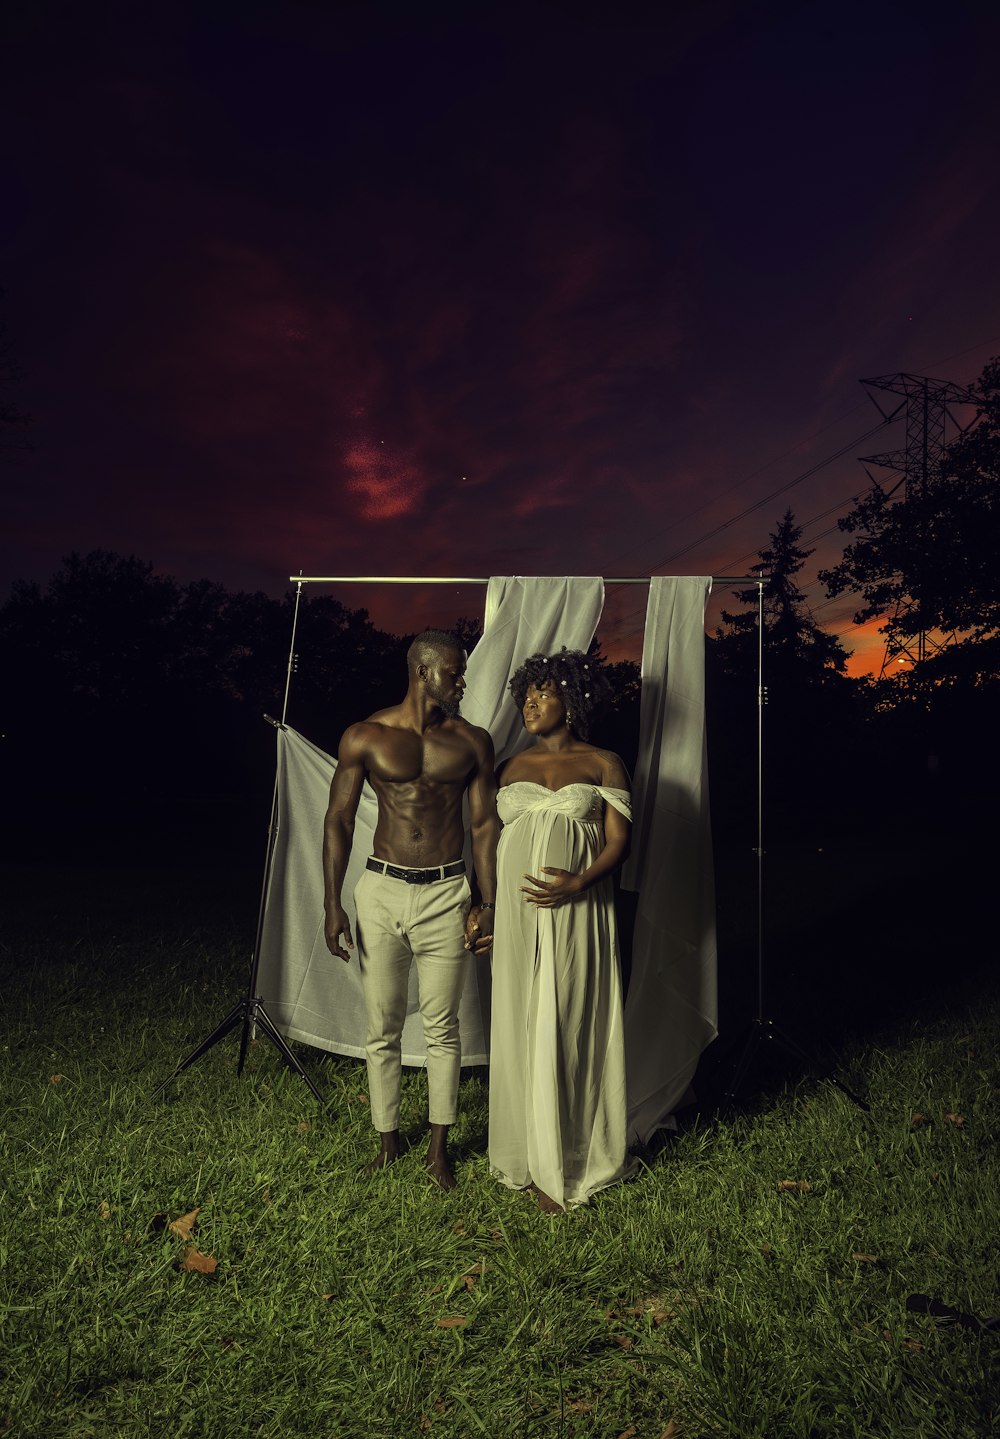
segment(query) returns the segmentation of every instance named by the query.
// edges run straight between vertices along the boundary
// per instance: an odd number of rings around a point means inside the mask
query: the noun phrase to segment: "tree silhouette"
[[[979,399],[977,422],[950,446],[939,472],[901,498],[876,487],[838,524],[846,532],[860,536],[846,548],[842,562],[819,574],[831,597],[853,589],[863,601],[853,619],[859,624],[884,616],[883,633],[902,648],[921,633],[955,634],[957,642],[927,659],[927,674],[914,680],[935,683],[951,678],[977,683],[1000,676],[1000,591],[996,582],[1000,535],[1000,359],[992,359],[974,387]]]
[[[768,703],[764,716],[764,740],[766,804],[773,833],[788,838],[828,832],[835,823],[850,770],[850,729],[858,720],[854,683],[844,675],[847,653],[839,640],[822,629],[811,615],[797,578],[812,551],[801,546],[801,529],[790,510],[779,521],[755,564],[770,575],[764,591],[764,684]],[[744,589],[737,596],[747,609],[722,613],[723,623],[707,646],[707,679],[709,690],[709,736],[713,791],[726,796],[725,823],[749,826],[756,803],[758,692],[758,590]]]
[[[3,703],[5,783],[44,830],[50,823],[49,805],[59,802],[62,828],[142,833],[144,845],[167,831],[230,828],[273,777],[273,733],[260,719],[264,711],[279,717],[287,674],[293,597],[275,600],[264,594],[233,593],[206,579],[182,585],[139,558],[101,551],[67,556],[46,587],[18,582],[0,612],[0,663],[8,680]],[[335,748],[342,730],[390,687],[394,699],[405,674],[400,640],[375,629],[364,611],[351,611],[325,596],[311,603],[300,622],[301,669],[292,688],[289,720],[326,748]]]
[[[845,672],[847,653],[839,639],[826,631],[813,619],[796,578],[812,551],[800,547],[802,532],[789,508],[772,533],[769,545],[760,551],[755,565],[770,575],[764,591],[764,621],[767,670],[771,682],[783,680],[798,684],[827,685]],[[748,608],[738,613],[722,612],[723,625],[716,631],[715,658],[725,672],[742,677],[756,672],[758,645],[757,589],[737,591],[737,598]]]

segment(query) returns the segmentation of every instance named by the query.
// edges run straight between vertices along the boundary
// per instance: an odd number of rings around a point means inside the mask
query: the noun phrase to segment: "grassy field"
[[[373,1146],[362,1065],[303,1052],[330,1103],[322,1114],[301,1082],[261,1043],[237,1082],[235,1041],[218,1046],[157,1100],[152,1089],[238,998],[245,980],[249,892],[226,899],[182,875],[94,872],[89,877],[9,871],[1,982],[6,1021],[0,1065],[4,1113],[0,1247],[4,1331],[0,1365],[0,1434],[15,1436],[345,1436],[525,1436],[849,1439],[990,1436],[1000,1417],[1000,1335],[907,1311],[907,1296],[922,1294],[986,1319],[1000,1312],[997,1278],[1000,1010],[994,990],[960,994],[944,1009],[938,995],[907,994],[905,1022],[888,1016],[841,1056],[845,1073],[868,1094],[868,1117],[827,1084],[790,1085],[726,1122],[706,1112],[630,1181],[584,1209],[553,1219],[491,1181],[485,1159],[487,1076],[478,1070],[464,1077],[456,1138],[458,1190],[449,1196],[428,1185],[421,1168],[424,1076],[406,1075],[403,1107],[414,1148],[394,1170],[368,1180],[358,1175]]]

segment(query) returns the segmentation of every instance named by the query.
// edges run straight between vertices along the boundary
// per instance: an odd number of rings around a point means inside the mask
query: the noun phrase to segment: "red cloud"
[[[343,457],[349,476],[345,483],[346,490],[360,497],[360,513],[363,518],[373,520],[386,520],[413,513],[419,508],[426,489],[426,483],[415,466],[406,461],[395,461],[383,444],[360,440],[351,445]]]

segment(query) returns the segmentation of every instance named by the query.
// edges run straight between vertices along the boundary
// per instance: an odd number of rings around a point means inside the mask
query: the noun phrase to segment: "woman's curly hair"
[[[559,653],[549,656],[540,653],[531,656],[522,664],[509,681],[509,688],[519,710],[523,709],[529,686],[540,687],[549,680],[559,692],[570,719],[570,726],[574,734],[583,741],[589,741],[592,724],[609,704],[612,694],[611,685],[600,662],[580,651],[569,650],[563,647]]]

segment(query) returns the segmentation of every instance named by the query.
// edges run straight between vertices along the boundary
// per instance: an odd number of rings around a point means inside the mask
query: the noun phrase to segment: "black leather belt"
[[[465,864],[462,859],[444,865],[427,868],[409,868],[395,865],[370,856],[366,863],[367,870],[411,884],[425,884],[459,876],[465,874]]]

